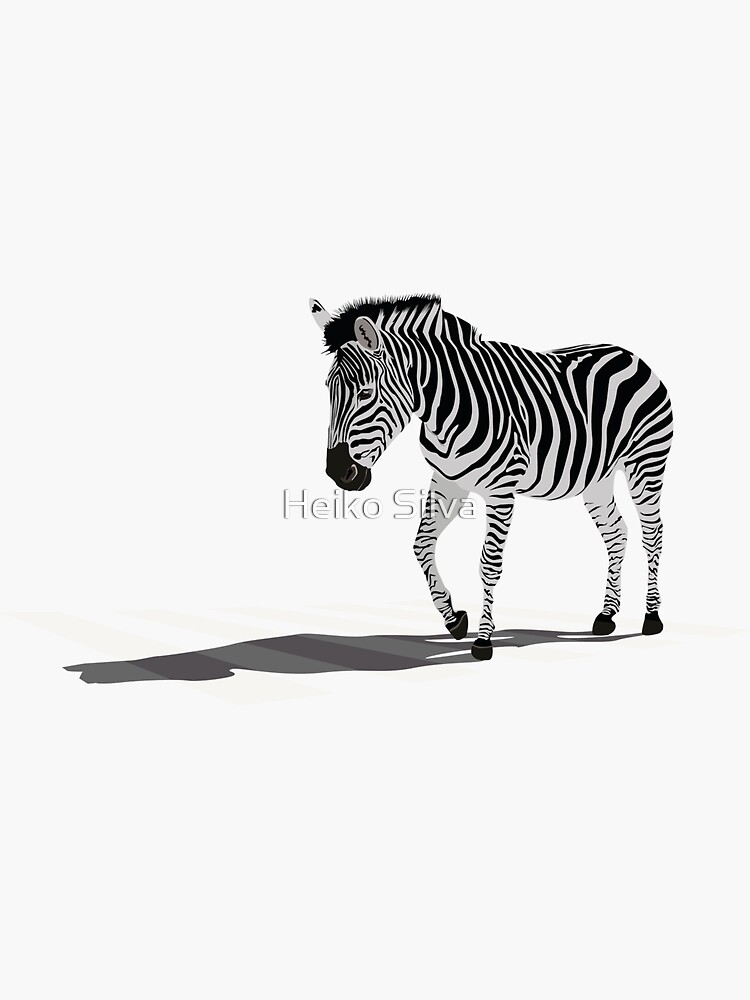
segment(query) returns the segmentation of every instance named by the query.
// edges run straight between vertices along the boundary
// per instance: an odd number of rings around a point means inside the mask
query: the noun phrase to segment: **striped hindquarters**
[[[547,352],[543,354],[510,347],[522,376],[516,386],[523,416],[530,466],[519,484],[518,492],[549,499],[578,495],[588,486],[605,478],[626,460],[636,465],[664,466],[672,435],[672,412],[666,388],[646,363],[628,351],[611,345],[583,345]]]

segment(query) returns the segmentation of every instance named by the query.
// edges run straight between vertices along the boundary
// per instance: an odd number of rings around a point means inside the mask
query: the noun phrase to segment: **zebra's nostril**
[[[356,478],[357,474],[357,469],[355,465],[351,465],[342,478],[342,482],[346,483],[350,483]]]

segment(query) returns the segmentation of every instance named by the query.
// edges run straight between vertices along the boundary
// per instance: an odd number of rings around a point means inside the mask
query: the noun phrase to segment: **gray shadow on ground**
[[[376,635],[354,636],[318,634],[294,634],[252,640],[210,649],[122,661],[91,663],[64,667],[68,671],[80,672],[80,679],[87,683],[117,683],[150,680],[203,681],[231,677],[236,669],[285,674],[312,674],[343,670],[366,671],[387,671],[409,669],[440,663],[477,663],[470,654],[471,637],[459,642],[446,635]],[[618,641],[633,638],[636,634],[594,636],[589,633],[522,629],[507,629],[494,634],[495,658],[502,657],[503,646],[524,647],[542,644],[580,642],[589,644]]]

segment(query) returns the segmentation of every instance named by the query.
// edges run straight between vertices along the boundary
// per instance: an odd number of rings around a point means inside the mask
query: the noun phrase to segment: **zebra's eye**
[[[358,391],[357,397],[359,401],[364,401],[369,399],[373,396],[374,392],[374,387],[364,387]]]

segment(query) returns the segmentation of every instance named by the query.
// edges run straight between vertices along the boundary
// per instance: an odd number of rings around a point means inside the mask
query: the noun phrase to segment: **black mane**
[[[371,297],[355,300],[341,307],[326,325],[324,332],[324,343],[328,353],[334,353],[346,343],[354,340],[354,321],[357,316],[363,315],[376,322],[381,310],[385,311],[387,319],[394,311],[422,307],[440,301],[440,297],[432,294],[388,297]]]

